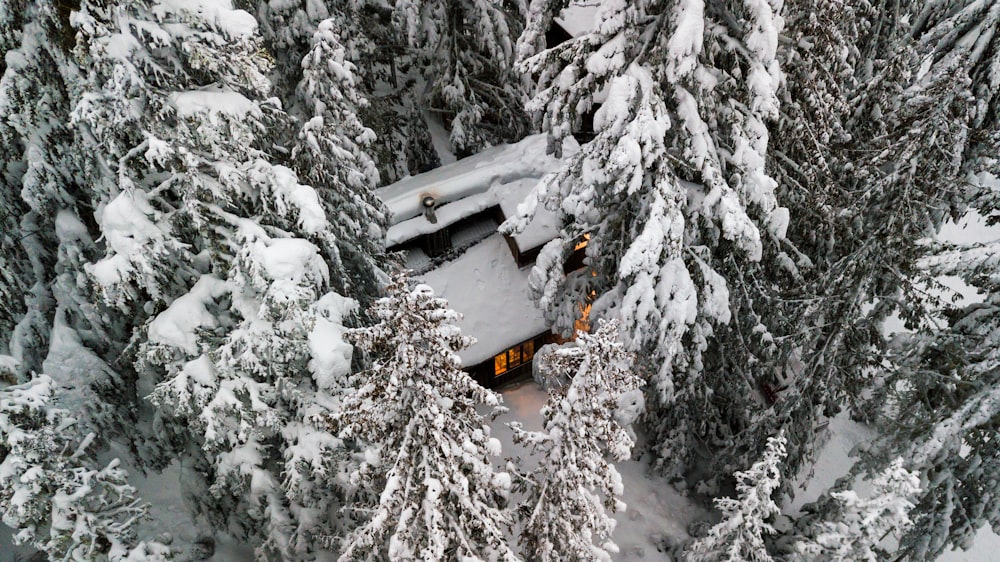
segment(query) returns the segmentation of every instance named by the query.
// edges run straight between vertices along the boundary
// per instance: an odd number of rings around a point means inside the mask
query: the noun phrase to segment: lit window
[[[589,241],[590,237],[590,233],[585,233],[582,238],[574,247],[574,251],[579,251],[586,247]]]
[[[521,350],[519,346],[516,346],[508,350],[509,360],[508,364],[512,367],[516,367],[522,362],[521,355]]]
[[[523,361],[527,362],[532,360],[534,353],[534,341],[529,341],[522,344],[523,354]]]
[[[499,376],[507,371],[507,357],[506,353],[502,353],[495,356],[494,360],[495,372],[495,376]]]

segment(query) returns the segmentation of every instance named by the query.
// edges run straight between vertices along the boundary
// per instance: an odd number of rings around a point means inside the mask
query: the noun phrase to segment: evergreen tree
[[[135,544],[136,524],[146,515],[148,507],[140,503],[117,459],[103,466],[96,462],[92,448],[93,433],[80,433],[80,427],[68,411],[53,407],[57,386],[51,378],[41,374],[26,384],[0,388],[0,513],[3,523],[16,530],[15,544],[30,544],[47,555],[50,559],[100,561],[123,560]],[[136,549],[157,552],[159,557],[148,560],[168,560],[171,553],[159,544],[141,544]]]
[[[305,560],[315,555],[316,536],[332,534],[337,523],[327,516],[339,506],[337,439],[314,421],[332,411],[351,364],[351,348],[339,336],[355,305],[332,289],[352,286],[336,253],[338,229],[378,234],[378,227],[328,216],[318,189],[302,184],[292,169],[273,164],[278,135],[289,126],[288,117],[269,95],[268,65],[253,16],[221,2],[181,4],[153,1],[84,5],[74,19],[81,32],[80,56],[92,62],[87,91],[74,113],[78,124],[92,134],[91,148],[109,163],[111,181],[103,197],[99,222],[107,254],[88,269],[105,300],[134,317],[133,342],[141,396],[150,395],[156,410],[143,412],[145,435],[138,452],[155,469],[181,457],[189,471],[184,481],[193,509],[211,523],[258,548],[258,556]],[[312,91],[319,105],[329,92]]]
[[[369,104],[358,110],[363,123],[375,131],[375,140],[370,146],[370,152],[378,167],[382,184],[389,184],[408,176],[428,171],[441,164],[431,138],[417,81],[419,53],[408,48],[404,31],[397,26],[392,7],[380,2],[365,2],[346,19],[340,35],[348,48],[351,60],[365,62],[356,70]]]
[[[1000,349],[1000,327],[997,323],[997,249],[995,244],[946,249],[922,262],[935,275],[959,275],[985,294],[985,301],[947,310],[941,327],[930,327],[901,338],[883,391],[876,396],[884,403],[879,420],[888,430],[886,436],[871,450],[865,467],[872,472],[890,455],[902,456],[909,468],[920,474],[926,485],[914,501],[913,525],[900,541],[900,559],[912,560],[933,559],[950,547],[969,548],[978,530],[986,523],[999,528],[997,499],[997,464],[1000,459],[998,416],[1000,412],[997,360]]]
[[[594,335],[579,333],[577,341],[578,347],[555,351],[568,362],[577,364],[576,372],[568,388],[551,396],[542,410],[544,425],[543,432],[528,432],[515,425],[515,441],[528,444],[542,459],[537,470],[533,471],[525,500],[519,510],[524,522],[519,535],[527,559],[540,561],[559,560],[610,560],[610,553],[619,552],[612,539],[615,522],[605,509],[612,512],[625,508],[620,499],[623,490],[621,476],[606,457],[621,461],[628,459],[634,443],[627,430],[615,416],[621,397],[641,387],[642,381],[632,371],[633,358],[618,340],[618,323],[605,321]]]
[[[344,439],[358,440],[366,446],[365,461],[353,477],[378,498],[366,522],[345,539],[340,560],[518,560],[507,544],[504,530],[510,523],[503,508],[510,485],[509,474],[494,471],[490,458],[500,455],[500,442],[490,436],[490,428],[476,408],[481,404],[495,410],[500,404],[500,396],[484,389],[463,372],[457,352],[474,343],[471,337],[463,336],[455,323],[460,317],[426,285],[408,288],[406,277],[398,274],[386,290],[387,296],[375,302],[370,313],[377,322],[373,326],[349,330],[347,339],[371,355],[372,368],[352,378],[354,392],[345,396],[341,409],[331,420]]]
[[[527,132],[518,81],[513,72],[514,43],[518,32],[515,5],[506,1],[470,0],[399,0],[394,3],[396,24],[404,30],[407,44],[416,51],[416,64],[421,79],[426,85],[421,97],[423,103],[444,116],[449,129],[452,150],[460,157],[472,154],[489,145],[517,140]]]
[[[4,223],[13,229],[5,232],[6,261],[4,286],[9,293],[18,290],[21,294],[13,297],[24,305],[12,306],[6,314],[5,323],[18,322],[12,332],[4,332],[4,339],[10,338],[10,351],[20,361],[23,381],[28,379],[27,372],[40,372],[49,344],[49,333],[57,304],[51,292],[58,242],[55,231],[55,219],[60,210],[88,204],[85,198],[78,197],[77,186],[80,179],[81,155],[72,149],[73,138],[67,124],[72,102],[71,96],[79,80],[78,72],[67,56],[67,42],[72,48],[72,31],[64,14],[52,2],[40,1],[17,6],[5,3],[4,12],[11,16],[16,7],[23,8],[19,26],[12,16],[8,18],[4,39],[12,49],[6,53],[6,71],[0,81],[0,112],[5,122],[0,128],[4,145]]]
[[[993,223],[996,205],[997,42],[994,34],[1000,13],[997,2],[951,2],[903,3],[900,10],[906,18],[878,20],[882,35],[892,39],[886,49],[870,51],[886,60],[884,72],[874,74],[858,104],[849,153],[867,145],[877,157],[852,161],[858,191],[869,197],[858,237],[850,245],[828,287],[843,294],[845,284],[854,284],[854,311],[873,301],[877,305],[868,318],[876,321],[896,309],[916,332],[903,337],[887,357],[865,350],[885,349],[875,321],[867,325],[869,336],[861,340],[839,337],[813,355],[809,374],[836,371],[836,378],[826,375],[815,381],[814,395],[829,392],[830,383],[848,379],[852,370],[844,357],[871,366],[893,365],[869,402],[881,427],[889,427],[888,438],[872,450],[864,469],[874,473],[898,455],[926,482],[911,516],[915,523],[901,540],[899,557],[914,560],[934,559],[949,546],[968,547],[977,529],[989,521],[995,506],[989,489],[997,478],[988,467],[996,465],[991,401],[992,367],[981,361],[995,353],[992,338],[991,250],[987,246],[945,247],[917,242],[935,232],[943,220],[971,207]],[[913,280],[956,274],[986,295],[986,302],[952,310],[937,319]],[[849,309],[843,317],[822,309],[822,322],[859,315]],[[873,386],[854,383],[852,394]],[[840,358],[826,351],[840,349]]]
[[[354,138],[374,159],[382,180],[387,183],[431,169],[439,164],[418,100],[417,84],[410,78],[414,56],[404,48],[404,33],[393,24],[391,6],[380,2],[362,2],[331,4],[306,0],[294,2],[259,0],[257,12],[263,39],[275,62],[270,75],[283,106],[299,125],[282,131],[282,146],[301,144],[301,127],[316,116],[316,103],[302,87],[303,81],[313,81],[323,73],[315,58],[330,50],[344,49],[344,53],[338,56],[346,60],[365,63],[351,70],[351,79],[344,81],[335,76],[336,90],[346,86],[345,98],[364,125],[375,131],[376,135],[361,142]],[[305,77],[311,72],[302,63],[306,55],[313,56],[311,80]],[[302,171],[289,150],[287,165]],[[322,22],[327,22],[322,33],[317,33]]]
[[[596,137],[566,162],[565,168],[542,181],[519,214],[504,226],[509,233],[523,227],[539,203],[559,213],[566,227],[542,251],[532,275],[533,293],[557,329],[570,331],[580,303],[593,302],[592,315],[621,317],[626,346],[646,360],[654,373],[648,389],[648,419],[656,447],[673,474],[682,474],[695,445],[696,404],[708,394],[702,382],[705,349],[716,328],[732,321],[729,282],[746,263],[762,259],[766,247],[783,239],[787,216],[775,200],[775,182],[765,172],[768,137],[767,122],[777,117],[779,2],[715,3],[605,2],[598,8],[594,31],[533,55],[519,63],[538,85],[529,107],[557,150],[606,88],[607,98],[593,117]],[[529,7],[530,20],[520,46],[522,55],[538,51],[539,31],[562,4],[538,0]],[[585,238],[588,269],[566,277],[560,264]]]
[[[738,442],[719,446],[718,466],[735,465],[770,434],[783,429],[789,439],[786,469],[795,473],[813,456],[817,424],[847,407],[857,416],[866,412],[866,393],[879,384],[875,374],[886,359],[887,346],[880,324],[894,312],[912,327],[920,325],[935,300],[924,289],[936,283],[915,266],[927,248],[917,241],[934,234],[945,219],[962,211],[968,199],[956,185],[968,185],[969,169],[986,129],[975,130],[967,80],[962,65],[927,57],[927,46],[914,39],[902,4],[899,10],[880,2],[857,3],[808,1],[791,3],[786,13],[786,33],[790,35],[780,51],[786,76],[787,94],[771,163],[792,217],[788,229],[790,277],[763,269],[740,278],[752,280],[732,291],[757,314],[736,313],[737,320],[759,318],[759,330],[746,328],[722,335],[707,355],[709,379],[747,370],[764,394],[764,411],[747,410],[719,425]],[[723,386],[709,383],[716,397]]]
[[[686,562],[769,562],[773,560],[764,543],[764,534],[774,534],[775,530],[767,520],[779,514],[780,510],[771,497],[780,484],[780,463],[785,454],[785,437],[780,435],[769,439],[763,458],[745,472],[736,472],[737,498],[716,498],[715,505],[722,513],[722,520],[709,530],[708,534],[692,543],[683,555]]]
[[[835,513],[811,524],[810,535],[799,540],[795,545],[796,555],[793,559],[805,561],[832,562],[849,560],[875,562],[887,559],[887,554],[877,546],[889,533],[905,531],[911,523],[909,513],[914,506],[911,500],[920,490],[920,481],[916,474],[903,468],[903,459],[896,459],[873,481],[874,491],[871,498],[862,499],[852,490],[831,493],[830,498],[836,505],[833,509]]]
[[[369,104],[361,94],[354,65],[345,59],[346,51],[337,34],[334,20],[325,20],[319,24],[310,50],[301,63],[303,76],[298,88],[298,98],[311,109],[311,115],[301,128],[290,156],[301,181],[316,188],[326,209],[337,209],[330,234],[323,247],[333,263],[339,267],[334,277],[336,291],[367,303],[377,295],[381,270],[385,267],[384,242],[388,211],[372,191],[380,183],[376,165],[367,151],[374,140],[374,132],[362,124],[357,112]]]

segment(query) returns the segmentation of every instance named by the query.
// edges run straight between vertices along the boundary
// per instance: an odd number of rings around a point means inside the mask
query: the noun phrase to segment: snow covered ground
[[[621,551],[614,559],[621,561],[636,561],[667,562],[671,560],[667,554],[659,551],[657,547],[667,542],[676,543],[687,538],[686,528],[693,521],[706,518],[708,514],[701,508],[679,493],[662,477],[650,473],[646,460],[634,460],[616,465],[624,481],[624,500],[628,508],[615,516],[618,523],[613,536]],[[513,443],[511,430],[505,425],[511,421],[520,421],[526,430],[535,431],[542,429],[540,410],[547,398],[547,393],[531,380],[506,386],[501,389],[505,406],[510,409],[492,424],[493,435],[502,441],[504,457],[517,457],[525,461],[524,469],[529,470],[538,463],[523,447]]]
[[[686,528],[692,522],[710,517],[706,511],[679,493],[661,477],[650,473],[646,460],[634,460],[617,465],[624,482],[624,500],[628,507],[616,517],[618,524],[614,537],[622,551],[614,559],[618,561],[670,562],[669,556],[656,548],[666,542],[678,542],[687,538]],[[140,529],[140,536],[152,538],[167,532],[174,537],[175,545],[188,544],[209,531],[195,523],[186,512],[182,500],[182,473],[178,466],[173,465],[161,474],[142,477],[136,473],[132,483],[138,487],[142,497],[153,505],[150,519]],[[819,494],[847,471],[855,460],[849,454],[858,443],[869,441],[874,435],[874,431],[841,415],[831,421],[828,437],[818,456],[817,463],[811,475],[802,475],[797,486],[796,497],[785,505],[784,513],[796,514],[803,504],[816,500]],[[501,388],[507,411],[492,422],[493,434],[503,443],[503,457],[520,457],[528,470],[536,463],[523,447],[513,443],[511,430],[505,424],[519,420],[527,430],[541,430],[540,410],[548,395],[534,381],[524,381]],[[985,527],[978,533],[973,550],[966,552],[950,552],[941,557],[938,562],[981,562],[1000,561],[1000,537]],[[215,562],[244,562],[252,559],[252,551],[224,536],[216,535],[216,554],[211,560]],[[11,546],[9,531],[0,534],[0,562],[13,562],[27,557],[30,550]]]

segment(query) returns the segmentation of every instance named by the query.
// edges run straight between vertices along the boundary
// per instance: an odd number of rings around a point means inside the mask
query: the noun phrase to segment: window
[[[530,363],[533,358],[535,350],[534,340],[530,340],[514,346],[502,352],[494,357],[494,375],[498,377],[520,366]]]
[[[507,358],[506,353],[502,353],[494,357],[495,376],[499,376],[507,371]]]
[[[522,362],[522,355],[520,346],[516,346],[508,350],[509,364],[513,366],[520,365]]]

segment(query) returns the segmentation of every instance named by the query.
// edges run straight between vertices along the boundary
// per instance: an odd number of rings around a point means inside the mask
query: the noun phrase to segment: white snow
[[[7,379],[13,380],[16,373],[17,373],[19,365],[19,361],[12,356],[0,354],[0,385]]]
[[[478,340],[476,344],[460,353],[464,366],[475,365],[487,359],[497,352],[548,330],[548,324],[531,297],[528,281],[530,268],[519,269],[503,236],[496,233],[471,248],[459,258],[423,275],[421,280],[434,288],[436,294],[448,300],[451,308],[465,316],[458,324],[463,334],[472,335]]]
[[[387,233],[387,246],[393,246],[423,235],[435,232],[466,218],[495,206],[499,206],[504,217],[515,216],[518,205],[523,201],[540,180],[536,178],[526,178],[507,183],[494,185],[485,192],[471,195],[460,200],[442,206],[435,210],[436,223],[431,223],[422,215],[404,221],[390,227]],[[523,231],[512,237],[521,251],[539,247],[556,236],[560,227],[558,214],[544,207],[539,207],[532,220]]]
[[[386,245],[390,247],[407,241],[421,235],[428,234],[438,231],[465,218],[497,205],[497,198],[493,190],[483,193],[475,194],[449,204],[444,205],[435,210],[436,223],[432,223],[421,215],[401,222],[390,227],[387,232]]]
[[[203,275],[188,293],[176,299],[169,307],[154,318],[148,326],[148,338],[150,342],[163,344],[178,348],[193,356],[198,354],[196,329],[203,327],[213,327],[217,324],[215,316],[207,310],[206,306],[212,299],[220,297],[228,290],[226,283],[211,275]]]
[[[521,251],[540,247],[557,236],[561,226],[558,214],[544,206],[538,206],[532,219],[521,232],[512,236]],[[510,183],[505,185],[503,191],[498,194],[499,204],[504,216],[509,217],[517,216],[517,208],[525,199],[539,181],[526,179]]]
[[[259,259],[271,280],[285,280],[302,283],[309,279],[318,280],[328,278],[328,268],[320,256],[320,250],[313,244],[306,240],[298,238],[275,238],[257,247],[259,254]]]
[[[562,11],[559,17],[555,18],[556,22],[573,37],[578,37],[590,33],[595,27],[598,10],[601,3],[595,0],[584,2],[574,2]]]
[[[160,0],[153,9],[161,12],[165,9],[175,13],[190,13],[197,14],[224,34],[234,37],[244,37],[253,35],[257,29],[257,22],[255,17],[246,11],[233,9],[232,0]]]
[[[411,176],[376,191],[377,195],[386,203],[392,215],[392,222],[396,224],[418,216],[423,212],[422,201],[427,194],[435,198],[439,207],[474,195],[487,193],[492,186],[506,184],[528,178],[539,179],[546,173],[559,169],[562,161],[546,153],[547,140],[544,134],[528,136],[518,143],[493,147],[475,155],[416,176]],[[578,147],[572,139],[568,139],[564,151],[565,156],[574,153]]]
[[[438,116],[429,111],[424,111],[423,116],[430,134],[432,142],[441,164],[446,165],[456,162],[457,158],[452,152],[450,148],[450,136]]]
[[[88,270],[102,286],[111,286],[122,281],[125,275],[134,268],[133,260],[143,260],[144,248],[153,241],[163,239],[165,234],[150,218],[155,212],[145,193],[139,190],[121,192],[99,212],[99,220],[103,236],[114,253],[89,267]]]
[[[622,478],[624,489],[623,499],[628,508],[616,515],[617,524],[613,537],[621,552],[612,555],[613,561],[673,562],[667,554],[658,550],[664,543],[676,544],[688,538],[686,530],[691,522],[708,518],[708,513],[675,490],[663,477],[650,473],[648,462],[644,459],[616,463]],[[505,406],[510,409],[497,418],[492,425],[491,435],[499,439],[506,457],[517,457],[523,461],[522,469],[529,472],[537,466],[537,460],[524,447],[513,443],[512,431],[506,424],[517,420],[527,431],[541,431],[542,425],[541,408],[547,399],[547,393],[531,380],[501,388]],[[521,500],[517,497],[511,497],[512,505]]]
[[[308,342],[311,358],[308,366],[318,387],[324,390],[332,390],[338,378],[345,377],[349,372],[354,348],[342,338],[346,329],[343,324],[346,317],[354,312],[358,306],[356,301],[331,292],[323,296],[314,306],[318,313],[315,323],[308,336]]]
[[[237,92],[214,87],[204,89],[172,93],[169,97],[170,103],[181,117],[190,117],[202,113],[216,114],[217,113],[240,119],[250,115],[258,118],[262,116],[261,110],[254,102]]]

